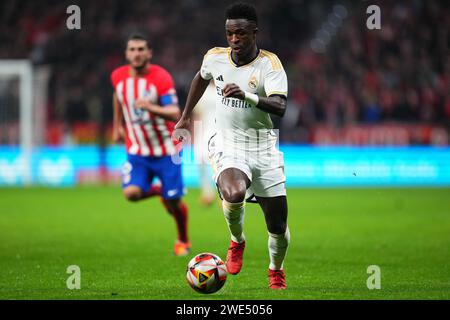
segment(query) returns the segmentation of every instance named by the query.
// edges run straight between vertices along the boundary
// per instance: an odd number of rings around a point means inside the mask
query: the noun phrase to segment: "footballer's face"
[[[234,55],[238,57],[245,57],[252,54],[253,50],[256,45],[256,35],[258,30],[255,23],[246,19],[227,19],[225,24],[226,36],[228,44],[231,48]]]
[[[126,52],[125,52],[127,60],[133,68],[138,68],[136,69],[142,68],[149,62],[152,56],[152,52],[148,46],[147,41],[141,40],[135,39],[137,40],[129,40],[127,44]]]

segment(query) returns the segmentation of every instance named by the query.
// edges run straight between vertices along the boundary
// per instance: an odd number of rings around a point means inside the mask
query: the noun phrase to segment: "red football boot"
[[[178,241],[175,242],[174,249],[174,254],[177,256],[185,256],[189,254],[191,246],[191,243],[189,242],[183,242],[178,240]]]
[[[278,290],[282,290],[287,288],[286,283],[284,270],[273,270],[269,269],[268,275],[269,279],[269,288],[272,289]]]
[[[226,261],[227,271],[231,274],[235,275],[239,273],[242,267],[243,261],[243,254],[245,246],[245,241],[241,243],[237,243],[231,240],[227,255]]]

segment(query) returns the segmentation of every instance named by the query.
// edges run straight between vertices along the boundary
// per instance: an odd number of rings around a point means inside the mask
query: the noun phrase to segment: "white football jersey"
[[[206,80],[213,80],[215,85],[216,93],[215,120],[218,131],[223,132],[229,132],[224,136],[225,140],[244,143],[255,136],[255,130],[257,131],[258,140],[266,138],[268,140],[276,142],[276,137],[273,131],[273,124],[268,113],[255,107],[242,100],[234,98],[225,98],[222,91],[227,84],[233,83],[239,86],[242,90],[256,94],[260,97],[267,97],[274,94],[282,95],[287,97],[288,90],[287,77],[282,65],[276,54],[260,49],[257,57],[252,61],[246,65],[238,66],[231,60],[231,48],[225,48],[217,47],[208,51],[204,57],[200,72],[202,78]]]

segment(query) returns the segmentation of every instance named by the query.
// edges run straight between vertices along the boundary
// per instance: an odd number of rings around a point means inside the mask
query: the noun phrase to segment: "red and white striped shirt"
[[[158,157],[172,155],[176,153],[175,145],[171,138],[175,123],[158,116],[154,115],[146,110],[135,108],[135,100],[142,98],[148,99],[151,103],[163,106],[178,104],[176,93],[173,80],[170,74],[163,68],[157,65],[151,64],[146,75],[135,77],[130,76],[130,66],[126,65],[118,68],[113,71],[111,75],[111,81],[122,109],[126,125],[126,147],[127,153],[134,155]]]

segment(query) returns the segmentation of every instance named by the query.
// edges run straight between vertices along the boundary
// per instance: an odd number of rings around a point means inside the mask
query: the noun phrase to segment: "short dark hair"
[[[257,15],[255,7],[252,5],[247,3],[239,2],[240,3],[235,3],[231,5],[226,9],[226,13],[225,15],[226,19],[244,19],[255,22],[257,25]]]
[[[134,40],[139,40],[146,41],[148,49],[150,46],[148,38],[146,35],[140,32],[132,32],[128,37],[126,41],[126,46],[127,46],[129,41]]]

